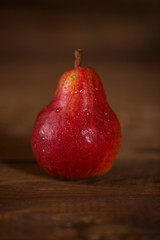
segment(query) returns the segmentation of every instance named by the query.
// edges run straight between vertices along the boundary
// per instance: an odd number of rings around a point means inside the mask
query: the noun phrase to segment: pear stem
[[[82,49],[77,49],[79,50],[75,50],[74,55],[75,57],[74,68],[76,68],[80,66],[81,66],[83,52]]]

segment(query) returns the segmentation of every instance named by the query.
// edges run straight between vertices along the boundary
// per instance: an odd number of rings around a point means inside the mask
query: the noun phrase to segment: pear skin
[[[82,53],[81,49],[75,52],[75,68],[65,72],[61,77],[59,81],[52,101],[40,111],[35,122],[32,135],[32,146],[33,152],[40,166],[48,173],[54,177],[62,179],[78,180],[80,179],[96,177],[105,173],[110,169],[119,150],[121,138],[121,128],[118,119],[113,111],[108,104],[101,80],[95,70],[89,67],[80,67]]]

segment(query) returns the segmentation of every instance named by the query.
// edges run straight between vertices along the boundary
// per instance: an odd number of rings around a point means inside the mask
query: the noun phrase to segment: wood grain
[[[151,159],[143,162],[132,159],[132,163],[128,163],[118,158],[117,161],[111,171],[104,176],[90,180],[78,181],[61,181],[48,177],[38,166],[34,160],[5,160],[0,162],[1,174],[0,190],[1,194],[0,203],[1,208],[0,219],[0,227],[1,239],[52,239],[56,236],[56,239],[126,239],[134,238],[157,239],[160,233],[159,228],[160,218],[160,197],[159,193],[160,173],[160,164],[158,159]]]

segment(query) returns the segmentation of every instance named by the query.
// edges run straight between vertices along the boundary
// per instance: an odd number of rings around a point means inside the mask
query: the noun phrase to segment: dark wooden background
[[[139,239],[146,240],[150,239],[155,240],[160,239],[160,113],[159,109],[160,99],[160,47],[160,14],[158,1],[151,0],[145,1],[99,1],[95,3],[91,1],[53,1],[1,1],[0,10],[0,138],[0,240],[21,240],[25,239],[66,240],[112,240],[116,239],[131,240]],[[62,181],[54,179],[44,173],[37,164],[31,151],[30,138],[34,121],[40,109],[50,101],[52,97],[59,78],[63,72],[73,67],[73,51],[80,47],[84,49],[83,65],[88,65],[93,67],[101,77],[109,102],[120,120],[122,128],[122,141],[120,151],[113,167],[105,176],[90,180],[78,181]]]

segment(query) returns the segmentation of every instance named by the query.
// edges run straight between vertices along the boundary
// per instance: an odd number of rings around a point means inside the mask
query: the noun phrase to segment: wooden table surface
[[[112,240],[116,239],[131,240],[139,239],[144,240],[160,240],[160,120],[159,103],[160,83],[159,56],[156,49],[158,37],[157,19],[154,14],[137,17],[131,16],[115,18],[115,16],[96,13],[97,18],[88,18],[96,15],[92,13],[83,15],[83,20],[78,16],[75,29],[75,14],[56,14],[15,10],[1,10],[1,29],[0,50],[1,54],[0,61],[0,78],[1,84],[0,93],[1,99],[0,103],[1,111],[0,129],[1,133],[0,150],[0,240],[26,240],[30,239],[39,240]],[[104,176],[90,180],[76,181],[63,181],[52,178],[45,173],[37,164],[32,153],[30,143],[30,137],[34,120],[40,109],[51,100],[59,77],[66,70],[72,67],[73,58],[72,51],[79,46],[85,48],[84,64],[94,67],[101,77],[109,102],[117,114],[122,126],[122,141],[120,150],[112,169]]]

